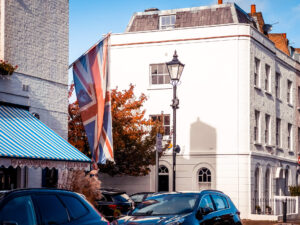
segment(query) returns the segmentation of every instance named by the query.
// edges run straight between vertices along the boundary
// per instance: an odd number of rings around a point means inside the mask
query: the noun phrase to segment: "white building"
[[[120,90],[128,88],[129,83],[135,84],[137,93],[144,93],[149,97],[145,107],[149,116],[164,114],[166,130],[172,130],[172,110],[170,106],[172,98],[172,89],[164,63],[170,61],[176,49],[179,60],[186,65],[176,92],[180,102],[177,112],[177,141],[182,151],[177,155],[176,178],[176,191],[208,189],[209,188],[221,190],[231,197],[240,211],[243,218],[252,218],[259,206],[263,214],[268,214],[267,206],[271,207],[271,216],[260,215],[260,218],[275,219],[282,213],[281,198],[287,198],[290,204],[288,214],[297,214],[296,199],[289,196],[288,185],[298,185],[299,175],[297,169],[299,125],[298,120],[298,87],[299,63],[297,54],[284,53],[262,31],[261,13],[257,13],[252,5],[252,14],[247,14],[235,4],[229,3],[203,7],[159,11],[152,8],[133,15],[125,33],[111,35],[110,71],[112,80],[112,87],[118,86]],[[106,175],[102,177],[104,185],[117,186],[130,192],[139,191],[155,191],[155,175],[153,170],[150,176],[135,178],[122,177],[110,179]],[[172,154],[168,153],[160,159],[160,190],[172,190]],[[166,134],[165,139],[169,138]]]

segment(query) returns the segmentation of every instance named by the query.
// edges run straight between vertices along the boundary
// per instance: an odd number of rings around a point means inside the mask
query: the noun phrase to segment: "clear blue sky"
[[[120,33],[124,32],[129,21],[134,12],[141,12],[148,8],[154,7],[161,10],[192,7],[205,6],[217,4],[217,0],[132,0],[69,0],[70,7],[69,28],[70,28],[69,37],[69,62],[71,63],[87,50],[105,34],[111,31],[113,33]],[[287,38],[289,39],[292,46],[300,48],[300,0],[233,0],[231,1],[223,0],[224,3],[229,2],[234,2],[247,12],[250,12],[250,4],[256,4],[257,11],[262,11],[265,22],[270,24],[279,22],[273,26],[273,33],[287,33]]]

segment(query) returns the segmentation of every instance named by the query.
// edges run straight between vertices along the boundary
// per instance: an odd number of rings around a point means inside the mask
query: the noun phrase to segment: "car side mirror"
[[[1,224],[6,225],[17,225],[19,224],[15,221],[3,221],[3,223]]]
[[[201,210],[197,210],[196,215],[195,215],[198,220],[202,220],[203,218],[203,214],[202,216]]]

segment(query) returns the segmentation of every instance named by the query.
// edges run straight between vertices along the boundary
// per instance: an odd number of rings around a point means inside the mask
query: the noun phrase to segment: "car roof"
[[[156,193],[156,192],[138,192],[130,195],[130,196],[133,196],[133,195],[140,195],[140,194],[153,194]],[[158,193],[158,192],[157,192]]]
[[[101,193],[104,194],[111,195],[115,195],[126,194],[126,192],[121,190],[110,188],[100,188]]]
[[[28,188],[24,189],[18,189],[8,190],[0,191],[0,196],[2,193],[2,197],[4,197],[10,195],[22,193],[55,193],[74,193],[74,192],[67,190],[62,189],[48,188]]]

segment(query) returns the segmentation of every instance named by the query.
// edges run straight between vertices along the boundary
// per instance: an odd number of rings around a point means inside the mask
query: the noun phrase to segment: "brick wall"
[[[40,116],[40,120],[64,138],[67,138],[67,113],[68,101],[67,97],[68,71],[68,29],[69,7],[68,0],[51,0],[47,1],[39,0],[21,0],[23,1],[10,0],[0,1],[0,4],[5,2],[5,10],[0,10],[0,18],[4,11],[5,22],[4,45],[4,59],[19,67],[16,73],[13,74],[10,80],[0,80],[0,101],[29,106],[31,112],[37,112]],[[23,85],[28,85],[28,91],[23,91]]]

